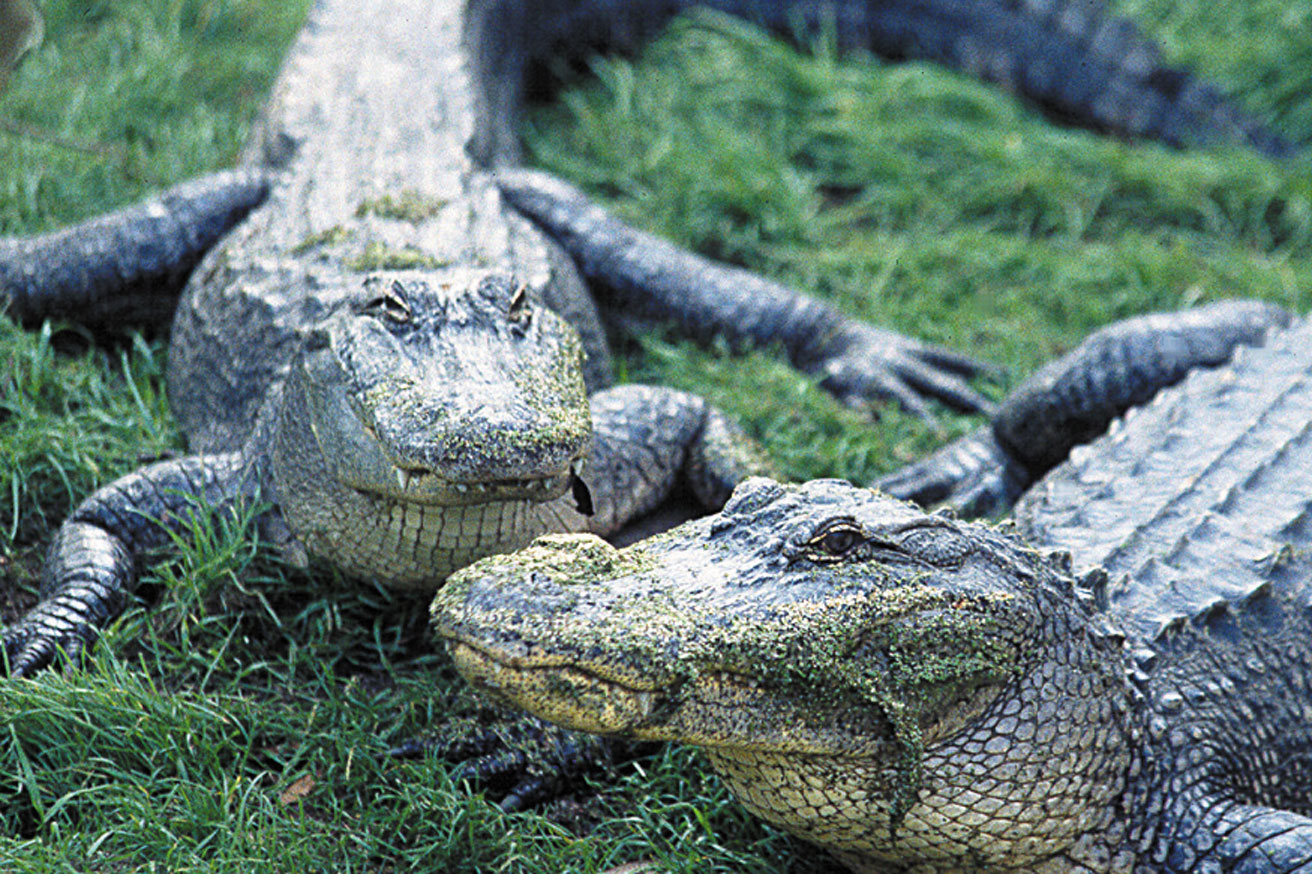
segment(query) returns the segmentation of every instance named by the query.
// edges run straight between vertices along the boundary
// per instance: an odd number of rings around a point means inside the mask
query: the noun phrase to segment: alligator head
[[[464,676],[498,698],[573,728],[638,738],[679,740],[702,746],[743,803],[766,819],[834,851],[855,866],[939,864],[946,870],[1024,870],[1056,855],[1107,816],[1127,773],[1127,695],[1120,645],[1058,566],[991,528],[958,522],[838,481],[816,481],[793,488],[757,478],[740,485],[723,511],[620,551],[587,534],[546,536],[518,554],[488,558],[453,576],[433,604],[434,622]]]
[[[283,390],[282,411],[271,454],[278,504],[310,551],[369,576],[395,583],[430,584],[477,556],[522,545],[542,531],[581,525],[535,526],[535,505],[552,506],[551,513],[590,514],[590,495],[580,476],[593,436],[577,332],[545,306],[535,305],[527,288],[502,274],[465,270],[441,282],[419,273],[376,274],[365,281],[358,298],[336,308],[308,333]]]

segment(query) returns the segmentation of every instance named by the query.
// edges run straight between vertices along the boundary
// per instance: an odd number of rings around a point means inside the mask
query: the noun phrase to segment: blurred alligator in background
[[[434,622],[463,674],[488,694],[570,727],[625,738],[684,741],[704,748],[712,765],[748,809],[864,872],[1133,872],[1287,874],[1312,870],[1312,426],[1312,320],[1262,338],[1289,316],[1262,304],[1230,303],[1173,320],[1148,318],[1106,330],[1016,394],[1050,418],[1031,432],[1030,458],[1064,454],[1113,376],[1140,368],[1170,372],[1183,349],[1206,359],[1210,322],[1264,346],[1242,349],[1228,365],[1195,371],[1060,463],[1023,495],[1012,525],[971,524],[832,479],[791,486],[756,478],[739,486],[722,511],[620,550],[587,535],[549,535],[517,554],[487,558],[453,576],[434,601]]]
[[[10,315],[28,323],[57,317],[107,332],[171,324],[168,393],[193,454],[149,466],[102,488],[75,510],[50,548],[39,605],[3,636],[9,669],[21,675],[84,649],[124,603],[146,551],[169,540],[200,504],[213,509],[255,497],[273,504],[261,527],[294,558],[320,557],[355,575],[426,590],[478,556],[523,545],[542,532],[585,529],[609,535],[662,502],[680,479],[688,479],[704,507],[716,507],[736,479],[762,468],[755,451],[723,417],[687,393],[633,386],[606,390],[610,372],[601,324],[585,278],[607,310],[663,318],[740,343],[780,343],[795,363],[851,404],[890,397],[927,416],[926,396],[969,410],[989,407],[963,380],[979,368],[963,356],[853,321],[828,306],[739,270],[717,265],[618,224],[563,183],[514,168],[519,102],[546,65],[599,51],[632,49],[686,7],[707,6],[788,34],[830,28],[841,45],[941,61],[1005,84],[1052,112],[1096,128],[1180,144],[1229,141],[1281,154],[1284,145],[1187,73],[1167,68],[1133,27],[1083,3],[1013,5],[985,2],[526,2],[519,0],[317,3],[280,76],[241,169],[190,183],[150,202],[44,237],[0,242],[0,292]],[[544,224],[554,243],[517,210]]]

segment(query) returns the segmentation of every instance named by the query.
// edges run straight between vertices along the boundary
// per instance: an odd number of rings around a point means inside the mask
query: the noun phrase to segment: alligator
[[[1102,129],[1177,143],[1239,142],[1279,155],[1287,146],[1189,74],[1168,68],[1134,27],[1075,1],[1046,8],[948,0],[894,4],[795,2],[646,3],[392,0],[367,17],[377,25],[361,31],[362,7],[331,0],[316,5],[280,76],[241,168],[190,183],[157,199],[49,236],[0,243],[0,286],[9,314],[27,322],[59,317],[113,332],[128,324],[171,324],[167,390],[192,454],[151,465],[101,488],[74,510],[49,549],[39,605],[3,634],[9,671],[20,676],[85,650],[134,585],[144,554],[167,540],[193,510],[255,499],[272,504],[260,530],[298,562],[318,557],[354,575],[430,591],[451,571],[489,552],[517,548],[544,531],[585,529],[610,535],[658,504],[684,478],[707,509],[719,506],[733,481],[763,464],[733,425],[695,396],[651,387],[606,388],[610,368],[596,302],[616,311],[660,316],[737,343],[780,343],[797,364],[850,403],[890,397],[928,416],[924,396],[969,409],[989,406],[964,380],[980,368],[964,356],[862,324],[796,292],[671,247],[611,220],[563,183],[515,168],[517,107],[544,65],[603,48],[630,49],[687,6],[707,6],[785,33],[832,27],[842,44],[948,63],[1005,83],[1052,111]]]
[[[463,675],[489,695],[566,726],[607,736],[694,743],[748,809],[862,872],[1291,872],[1312,870],[1312,648],[1312,564],[1312,321],[1302,320],[1238,351],[1227,365],[1197,369],[1076,450],[1028,489],[1006,523],[963,521],[952,511],[929,512],[880,492],[829,479],[789,486],[757,478],[739,485],[721,511],[620,550],[587,535],[548,535],[518,554],[487,558],[453,576],[433,603],[433,621]],[[1053,434],[1070,435],[1095,404],[1081,400],[1086,386],[1107,384],[1065,362],[1048,370],[1047,404],[1072,414]],[[1190,327],[1140,321],[1081,350],[1139,346],[1155,332],[1164,351],[1139,357],[1171,359]],[[1288,317],[1251,310],[1250,315],[1276,326]]]

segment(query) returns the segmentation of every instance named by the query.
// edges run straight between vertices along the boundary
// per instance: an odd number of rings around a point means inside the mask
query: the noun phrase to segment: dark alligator
[[[737,270],[712,264],[613,223],[564,186],[526,171],[501,173],[505,197],[486,168],[513,162],[515,121],[524,83],[547,61],[641,42],[684,7],[709,6],[784,32],[833,26],[841,43],[949,63],[1006,83],[1050,110],[1100,128],[1182,144],[1232,140],[1279,154],[1285,146],[1188,74],[1166,68],[1133,27],[1077,2],[1045,8],[952,0],[890,4],[797,2],[646,3],[399,0],[382,5],[363,31],[360,4],[320,2],[290,55],[242,170],[193,183],[152,202],[56,235],[0,245],[0,278],[9,313],[21,319],[66,318],[106,329],[172,319],[168,392],[193,454],[146,468],[101,489],[74,512],[50,548],[40,605],[4,635],[10,669],[21,674],[84,648],[100,625],[120,609],[144,551],[164,541],[199,498],[212,509],[257,496],[276,505],[262,528],[298,559],[313,553],[353,573],[404,586],[435,587],[448,572],[483,554],[521,545],[541,531],[586,528],[606,534],[660,502],[677,478],[689,474],[702,501],[713,508],[735,478],[757,466],[730,425],[699,400],[676,391],[628,387],[595,394],[610,375],[600,323],[573,261],[506,203],[507,199],[559,236],[609,307],[666,317],[733,341],[781,343],[797,363],[852,403],[889,396],[923,412],[925,395],[975,409],[987,404],[960,379],[976,368],[961,356],[854,322],[826,306]],[[204,256],[172,315],[173,291]]]
[[[464,675],[494,696],[571,727],[631,738],[684,741],[704,747],[712,764],[749,810],[828,850],[858,872],[1302,872],[1312,870],[1312,567],[1312,324],[1303,320],[1214,370],[1198,370],[1073,454],[1028,491],[1015,511],[1015,527],[968,523],[835,480],[786,487],[761,478],[740,485],[722,511],[622,550],[583,535],[545,537],[519,554],[485,559],[453,577],[434,602],[434,620]],[[1087,409],[1061,402],[1082,388],[1070,379],[1049,385],[1050,408]],[[1179,330],[1153,331],[1166,349],[1181,346]]]

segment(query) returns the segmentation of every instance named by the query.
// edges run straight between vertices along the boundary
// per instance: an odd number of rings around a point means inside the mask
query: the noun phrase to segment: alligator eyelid
[[[885,530],[892,535],[900,535],[919,530],[935,529],[940,530],[956,530],[951,520],[944,517],[928,516],[924,518],[912,520],[898,525],[891,526]]]

